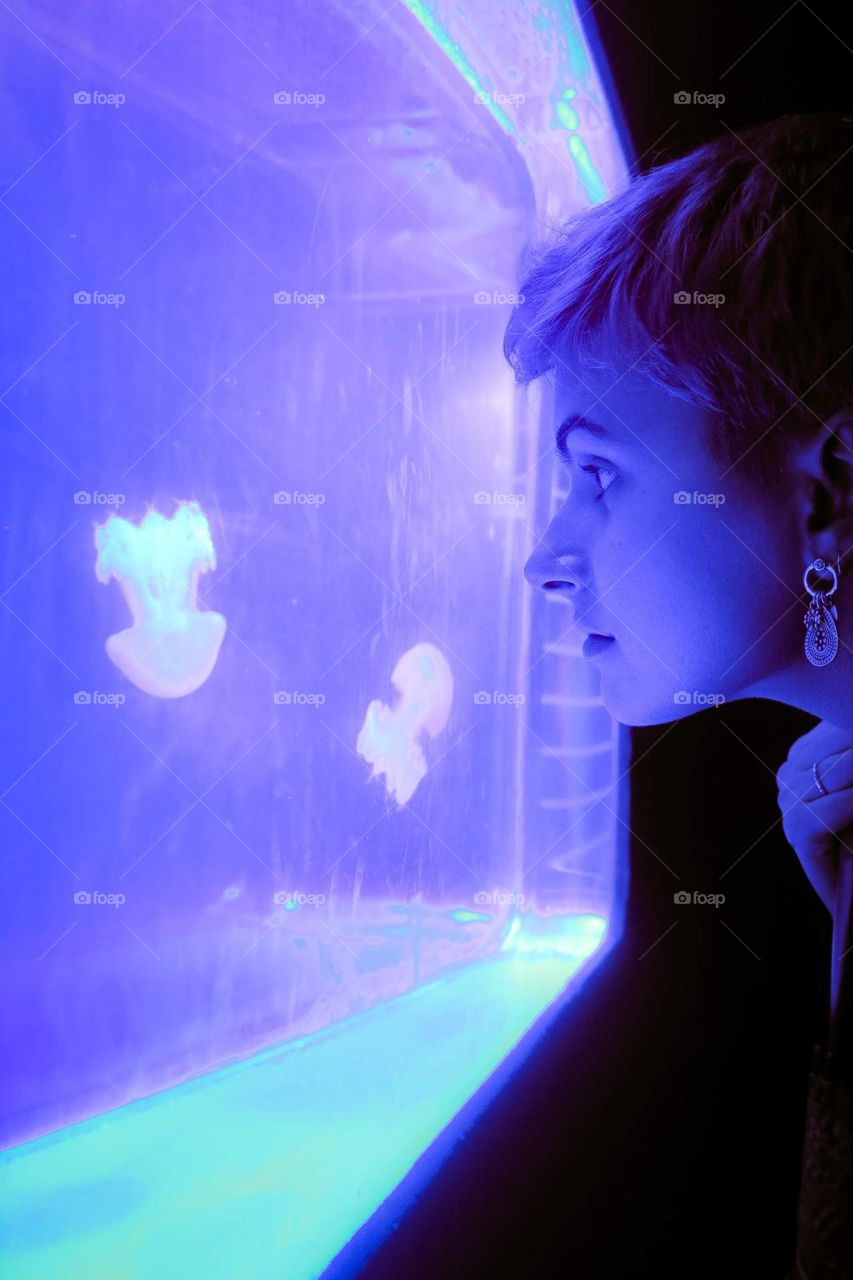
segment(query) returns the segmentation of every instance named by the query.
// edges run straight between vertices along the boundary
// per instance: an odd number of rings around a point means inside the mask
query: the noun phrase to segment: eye
[[[606,465],[601,466],[593,464],[582,466],[578,463],[578,469],[584,472],[592,472],[596,477],[596,482],[599,490],[596,496],[596,500],[602,497],[612,483],[616,476],[616,470]],[[573,457],[565,445],[558,441],[554,448],[554,454],[565,468],[569,470],[575,465]],[[601,479],[602,475],[607,477],[607,482],[603,485]]]
[[[593,472],[596,476],[600,491],[597,497],[603,496],[613,481],[615,473],[611,468],[592,465],[579,467],[583,472]],[[602,474],[609,477],[607,484],[602,485],[600,478]]]

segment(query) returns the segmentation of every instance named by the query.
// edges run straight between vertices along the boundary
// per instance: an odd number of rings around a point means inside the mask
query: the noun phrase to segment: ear
[[[804,565],[819,556],[834,566],[840,558],[842,574],[853,566],[853,410],[844,409],[837,412],[824,422],[808,447],[798,454],[795,466],[801,494],[801,517],[800,532]]]

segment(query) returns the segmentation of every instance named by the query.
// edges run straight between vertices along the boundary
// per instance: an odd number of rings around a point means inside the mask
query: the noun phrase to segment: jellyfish
[[[106,651],[112,662],[139,690],[157,697],[176,698],[195,692],[208,678],[216,662],[226,627],[226,618],[215,612],[197,610],[197,586],[199,574],[216,566],[216,557],[207,520],[197,501],[183,502],[170,520],[152,508],[138,526],[114,514],[102,525],[96,526],[94,536],[98,553],[95,570],[98,580],[106,585],[113,576],[118,580],[133,617],[133,626],[107,638]]]
[[[393,670],[391,680],[400,695],[394,706],[390,707],[378,700],[371,701],[356,745],[358,751],[373,767],[371,778],[384,774],[387,788],[401,808],[411,797],[428,769],[420,741],[424,732],[432,739],[443,730],[449,717],[453,693],[453,681],[451,669],[443,654],[433,645],[421,642],[404,653]]]

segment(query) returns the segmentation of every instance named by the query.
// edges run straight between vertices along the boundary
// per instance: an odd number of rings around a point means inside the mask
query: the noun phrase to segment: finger
[[[800,859],[837,855],[840,847],[853,853],[853,788],[848,788],[843,792],[830,795],[812,803],[801,804],[783,813],[783,831]]]
[[[792,743],[785,764],[797,768],[810,767],[811,761],[842,751],[853,746],[850,729],[839,729],[822,721],[815,728]]]
[[[853,748],[848,747],[844,750],[830,755],[818,762],[817,773],[827,790],[837,790],[850,785],[853,781]]]
[[[789,795],[779,797],[779,807],[786,835],[790,842],[795,844],[801,828],[807,826],[809,830],[821,835],[824,843],[844,832],[848,842],[853,830],[853,786],[825,796],[804,800]]]
[[[786,763],[777,773],[777,782],[780,792],[787,789],[802,799],[818,798],[820,793],[815,780],[813,765],[817,763],[817,773],[826,791],[837,791],[853,784],[853,748],[849,747],[820,758],[814,757],[807,766],[793,767]]]

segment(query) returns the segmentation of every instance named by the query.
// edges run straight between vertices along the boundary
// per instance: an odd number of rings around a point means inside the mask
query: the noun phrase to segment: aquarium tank
[[[487,1097],[619,936],[626,891],[627,748],[558,602],[524,582],[523,564],[563,497],[548,379],[518,388],[501,352],[524,251],[548,223],[604,200],[628,182],[628,149],[591,28],[569,0],[383,0],[115,5],[44,1],[3,15],[7,136],[1,173],[4,241],[2,613],[6,728],[2,752],[3,1076],[0,1272],[12,1279],[320,1276],[426,1153]]]

